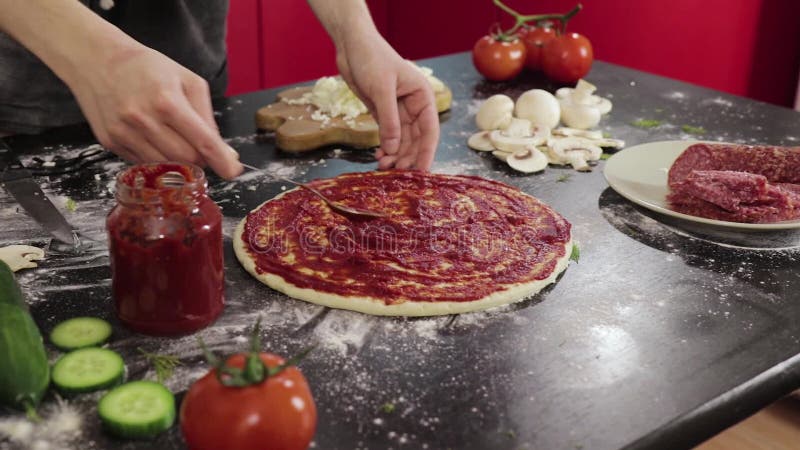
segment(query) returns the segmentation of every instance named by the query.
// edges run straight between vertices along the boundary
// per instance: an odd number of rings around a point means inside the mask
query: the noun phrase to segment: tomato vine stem
[[[532,22],[537,23],[548,20],[557,20],[559,23],[559,33],[562,34],[566,31],[566,25],[569,20],[583,8],[579,2],[572,10],[564,14],[557,14],[553,13],[549,14],[524,15],[509,7],[500,0],[493,0],[493,4],[516,19],[515,24],[508,30],[499,34],[498,36],[505,36],[512,35],[522,26]]]
[[[288,368],[297,365],[314,347],[307,348],[283,363],[275,367],[268,367],[260,358],[261,347],[260,330],[261,317],[259,317],[251,332],[250,341],[250,350],[245,356],[245,363],[243,368],[230,366],[222,359],[216,356],[206,345],[202,338],[198,336],[198,343],[207,361],[216,371],[217,380],[224,386],[238,388],[245,387],[261,383],[269,378],[277,375]]]

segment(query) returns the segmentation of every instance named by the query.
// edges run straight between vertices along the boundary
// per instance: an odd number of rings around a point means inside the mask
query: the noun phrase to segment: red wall
[[[584,9],[570,22],[570,30],[586,34],[593,43],[596,58],[733,93],[786,106],[792,105],[800,66],[800,2],[793,0],[675,0],[666,1],[584,0]],[[233,0],[229,20],[231,94],[311,79],[336,72],[333,47],[304,0]],[[405,57],[416,59],[467,50],[498,20],[508,21],[508,16],[494,7],[491,0],[369,0],[369,4],[378,27],[390,43]],[[509,5],[525,13],[563,12],[575,5],[574,0],[507,0]],[[255,34],[262,39],[253,44]]]
[[[313,14],[306,1],[298,0],[231,0],[230,7],[227,38],[230,80],[227,94],[231,95],[309,80],[337,73],[334,46],[322,26]],[[388,19],[386,1],[368,1],[376,25],[381,31],[385,30]]]

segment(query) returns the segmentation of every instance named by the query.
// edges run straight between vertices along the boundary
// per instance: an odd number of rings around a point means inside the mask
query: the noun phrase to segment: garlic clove
[[[525,148],[515,152],[507,157],[506,162],[511,168],[524,173],[531,173],[540,171],[545,169],[548,163],[548,160],[546,156],[534,146],[527,146]]]
[[[540,89],[533,89],[523,93],[517,100],[514,112],[516,117],[529,120],[533,124],[549,128],[553,128],[557,126],[560,119],[560,106],[558,100],[551,94],[547,91]]]
[[[468,146],[474,150],[483,151],[492,151],[496,149],[489,138],[489,131],[480,131],[470,136],[467,142]]]
[[[479,129],[484,130],[490,130],[503,129],[507,127],[513,117],[514,102],[510,97],[500,94],[491,96],[480,105],[476,114],[476,123]]]

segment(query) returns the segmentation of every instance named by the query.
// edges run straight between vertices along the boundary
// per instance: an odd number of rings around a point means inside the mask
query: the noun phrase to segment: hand
[[[230,179],[242,172],[243,168],[238,161],[236,152],[223,141],[214,120],[208,85],[205,80],[158,52],[137,44],[115,54],[105,62],[86,69],[68,83],[99,142],[122,157],[133,162],[170,161],[190,162],[202,166],[208,165],[221,176]]]
[[[433,91],[425,76],[409,62],[401,57],[375,32],[365,36],[348,36],[343,45],[338,46],[337,64],[342,76],[354,92],[365,104],[379,124],[380,136],[380,147],[376,153],[380,168],[416,169],[427,170],[431,167],[439,137],[439,121]]]

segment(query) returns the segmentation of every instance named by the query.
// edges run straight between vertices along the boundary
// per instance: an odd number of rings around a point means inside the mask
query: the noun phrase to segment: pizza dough
[[[572,249],[571,226],[565,219],[545,204],[511,186],[477,177],[440,175],[414,171],[389,171],[345,174],[331,179],[316,180],[311,184],[330,198],[350,206],[386,213],[386,217],[374,219],[350,218],[339,215],[311,193],[299,188],[288,191],[262,204],[240,222],[234,234],[234,252],[245,269],[260,281],[291,297],[322,305],[377,315],[426,316],[469,312],[520,301],[533,295],[552,282],[567,267]]]

